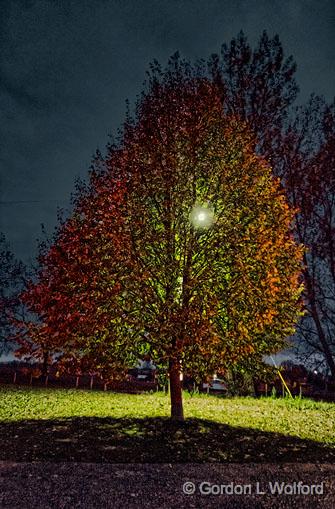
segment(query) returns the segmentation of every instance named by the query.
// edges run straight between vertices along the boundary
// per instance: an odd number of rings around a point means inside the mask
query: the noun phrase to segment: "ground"
[[[250,464],[246,465],[209,463],[201,464],[146,464],[72,463],[67,462],[57,463],[47,463],[12,463],[0,464],[0,507],[14,509],[91,509],[95,508],[104,509],[140,509],[144,508],[161,509],[207,508],[252,509],[275,509],[279,508],[300,509],[335,509],[335,465],[287,464],[280,465],[270,464]],[[290,484],[301,481],[307,486],[323,482],[323,493],[319,495],[271,495],[268,484],[276,481]],[[251,495],[231,495],[199,494],[201,482],[206,482],[215,485],[232,483],[246,485],[251,484],[253,492]],[[195,494],[183,494],[184,483],[194,483],[196,490]],[[256,495],[257,481],[264,494]]]
[[[253,490],[258,480],[266,489],[269,481],[316,483],[324,481],[324,494],[308,496],[296,495],[274,496],[270,494],[241,496],[220,496],[220,507],[316,507],[329,508],[335,506],[334,466],[335,452],[335,405],[307,400],[235,398],[231,399],[204,395],[190,396],[185,393],[185,424],[176,424],[169,421],[169,398],[161,393],[132,395],[93,391],[16,388],[8,386],[0,389],[0,477],[2,497],[0,507],[139,507],[218,507],[219,500],[216,495],[205,496],[198,493],[200,483],[205,480],[215,484],[231,482],[251,483]],[[187,480],[193,482],[197,488],[194,495],[183,494],[182,487]]]

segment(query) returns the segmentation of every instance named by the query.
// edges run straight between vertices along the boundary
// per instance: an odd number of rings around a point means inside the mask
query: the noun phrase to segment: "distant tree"
[[[298,330],[303,341],[300,345],[300,353],[306,360],[312,356],[315,364],[321,357],[335,379],[335,323],[334,319],[335,305],[335,110],[334,105],[328,106],[322,98],[313,95],[307,105],[299,108],[296,117],[289,126],[282,142],[286,148],[286,158],[282,160],[285,177],[284,184],[291,203],[299,209],[295,230],[297,239],[307,247],[304,257],[304,300],[307,313],[300,324]]]
[[[290,109],[297,97],[299,89],[295,80],[296,64],[291,56],[285,59],[282,45],[277,34],[272,39],[264,31],[255,49],[251,47],[244,33],[240,32],[237,37],[232,39],[229,45],[223,44],[219,55],[214,53],[208,63],[211,77],[221,91],[224,108],[227,113],[238,117],[249,124],[257,139],[256,150],[264,156],[271,165],[275,175],[280,176],[282,169],[281,150],[282,132],[290,113]]]
[[[18,318],[22,318],[23,309],[19,299],[19,294],[25,285],[27,274],[26,268],[22,262],[16,260],[4,235],[0,232],[0,352],[3,352],[10,347],[10,339],[13,333],[13,319]]]
[[[241,120],[224,112],[221,101],[222,92],[206,78],[195,76],[193,69],[174,56],[164,72],[156,63],[152,68],[147,89],[137,103],[135,120],[127,120],[122,138],[117,145],[110,145],[106,157],[97,159],[100,170],[92,171],[90,189],[79,198],[72,218],[60,226],[55,243],[41,260],[40,277],[23,296],[28,308],[40,316],[47,335],[55,340],[55,345],[95,359],[96,364],[112,361],[121,365],[146,353],[157,363],[166,363],[169,371],[172,419],[184,419],[180,375],[183,370],[190,374],[207,373],[222,369],[253,354],[260,356],[281,349],[299,317],[299,297],[301,290],[298,280],[302,250],[293,240],[290,226],[295,213],[289,207],[268,164],[255,153],[254,136]]]

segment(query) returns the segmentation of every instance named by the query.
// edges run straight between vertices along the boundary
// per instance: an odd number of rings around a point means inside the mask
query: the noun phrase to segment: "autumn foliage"
[[[186,69],[171,66],[168,71],[151,79],[137,106],[135,118],[126,120],[122,137],[117,144],[108,146],[106,157],[99,156],[91,173],[89,188],[78,194],[71,217],[60,225],[52,245],[41,254],[38,276],[22,297],[30,311],[40,318],[24,325],[21,335],[22,349],[37,348],[60,353],[64,363],[80,359],[108,379],[116,366],[123,369],[142,354],[149,354],[155,362],[168,367],[171,387],[172,417],[183,419],[179,372],[185,371],[196,376],[222,369],[244,358],[258,359],[283,347],[299,316],[300,275],[302,250],[293,240],[291,229],[295,211],[289,207],[277,179],[273,177],[269,164],[255,153],[255,137],[240,118],[224,111],[221,91],[206,79],[193,77]],[[208,211],[213,223],[205,227],[192,223],[192,215],[197,210]]]

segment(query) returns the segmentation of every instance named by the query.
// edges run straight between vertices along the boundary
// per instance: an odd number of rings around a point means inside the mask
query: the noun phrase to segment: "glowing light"
[[[207,205],[196,205],[192,210],[190,214],[190,221],[194,228],[205,229],[211,227],[214,221],[214,213],[212,209]]]

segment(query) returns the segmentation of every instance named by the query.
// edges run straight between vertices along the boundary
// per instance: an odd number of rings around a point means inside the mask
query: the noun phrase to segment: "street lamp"
[[[214,214],[213,210],[206,205],[196,205],[192,210],[190,214],[190,221],[195,229],[208,229],[213,224],[214,218]]]

